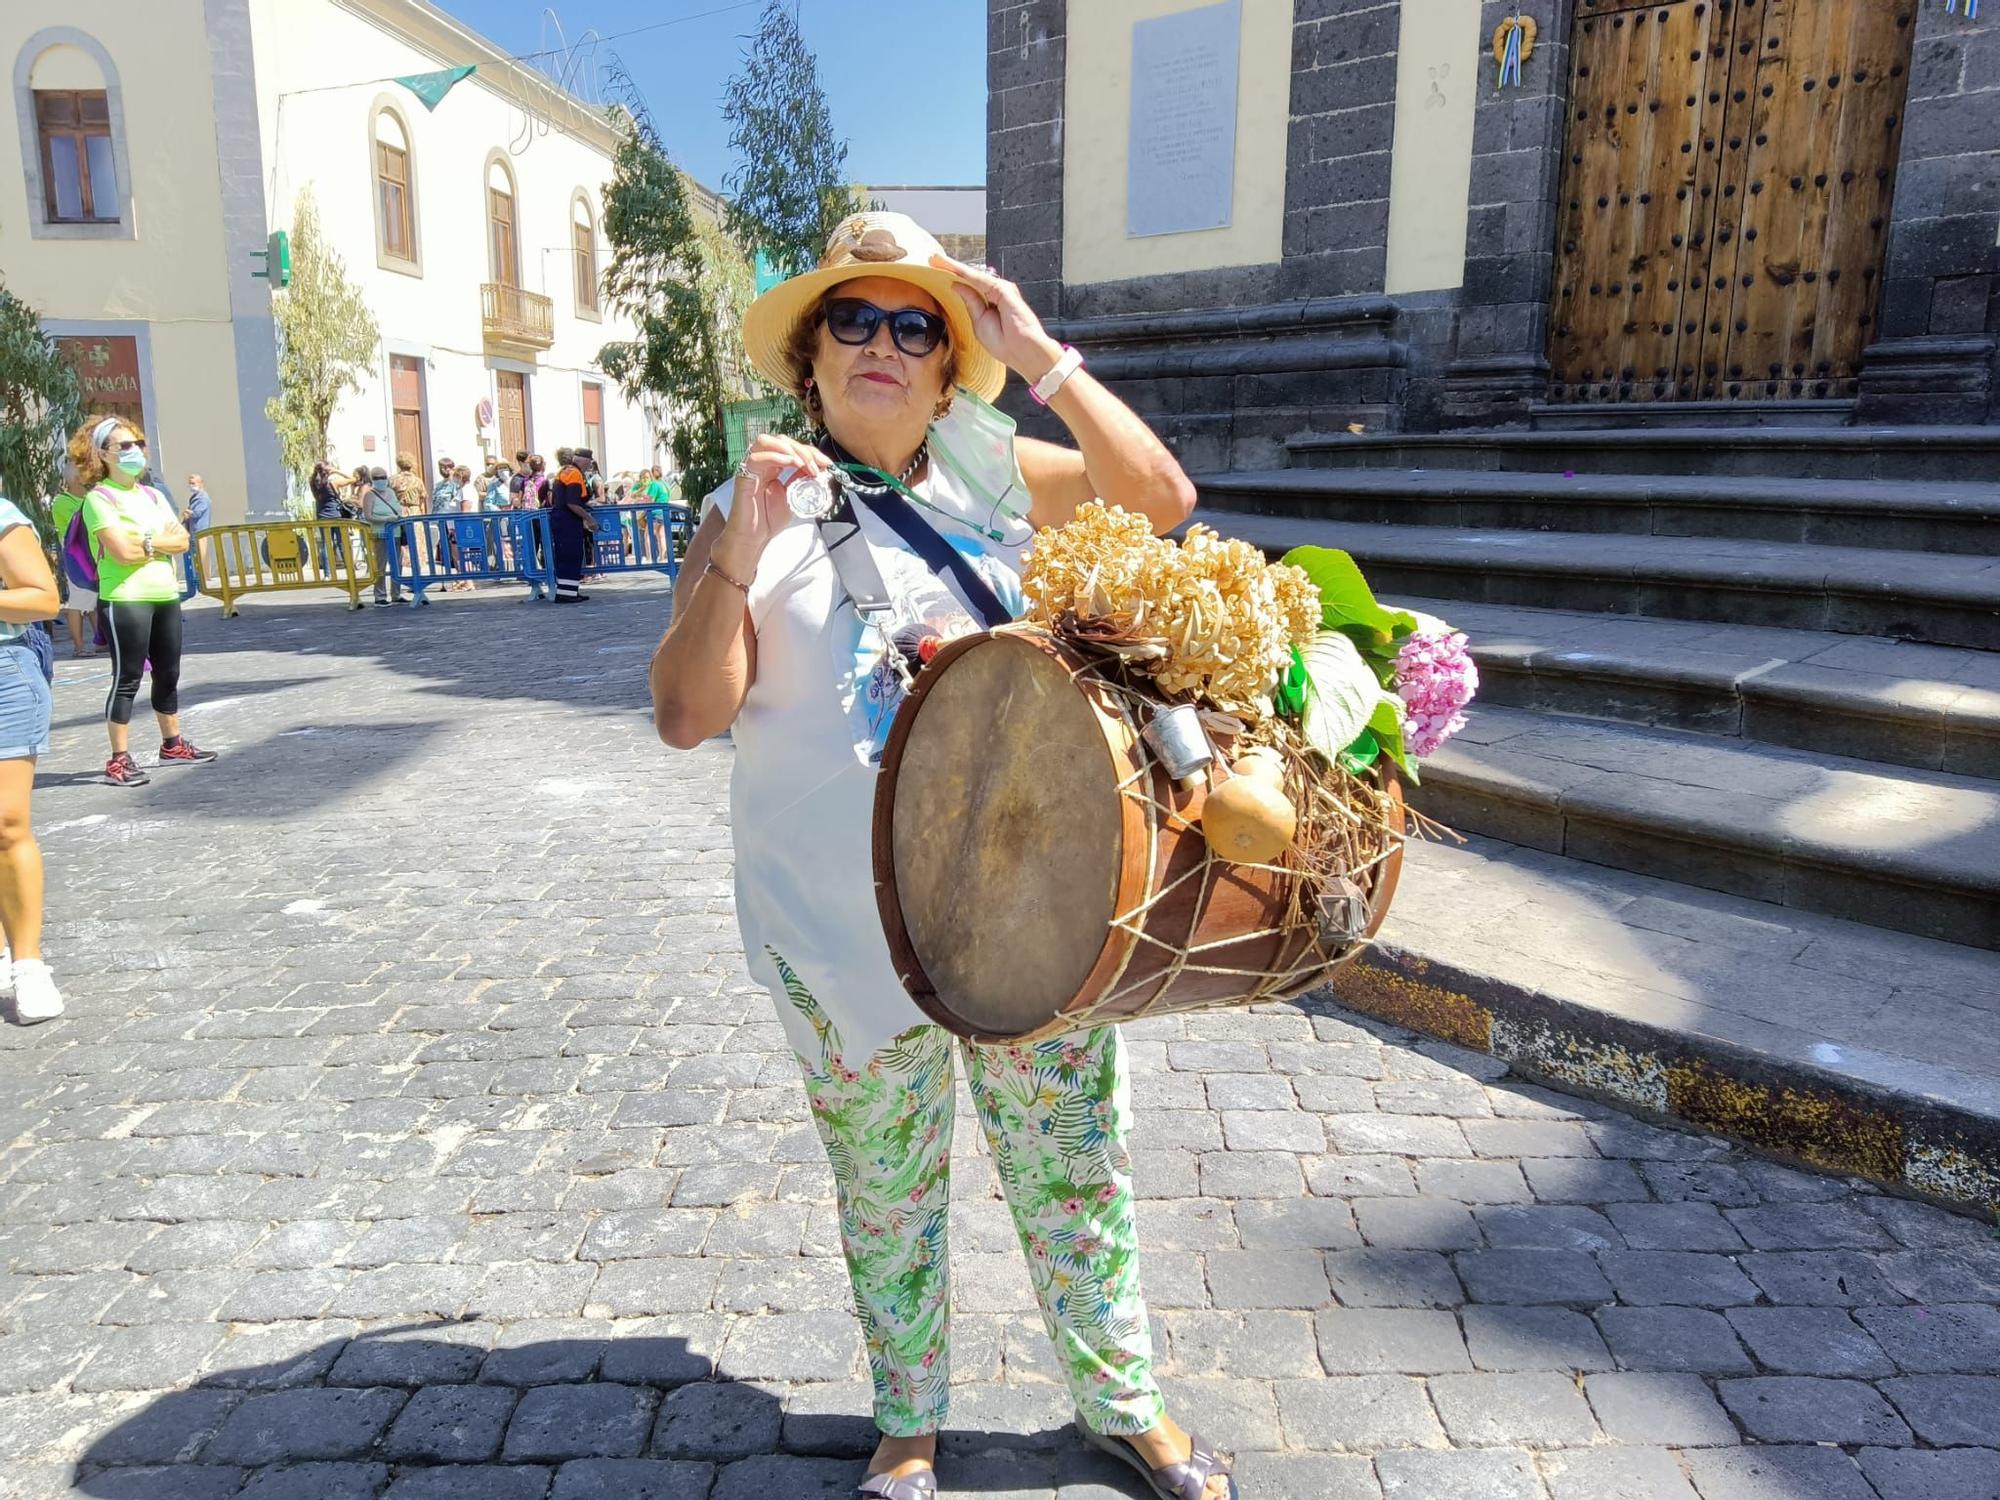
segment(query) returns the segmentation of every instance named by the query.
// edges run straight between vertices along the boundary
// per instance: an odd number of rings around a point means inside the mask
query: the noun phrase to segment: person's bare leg
[[[0,761],[0,917],[14,960],[39,960],[41,956],[44,881],[42,856],[32,831],[30,810],[35,760],[19,758]]]
[[[900,1438],[883,1435],[868,1470],[869,1474],[887,1474],[893,1478],[904,1478],[934,1467],[937,1444],[936,1433]]]
[[[64,618],[68,633],[72,643],[73,656],[82,656],[84,652],[84,617],[81,611],[67,608],[64,612]]]
[[[180,723],[178,714],[155,713],[163,744],[170,742],[180,735]]]
[[[107,720],[107,727],[112,755],[127,753],[129,744],[129,725]]]

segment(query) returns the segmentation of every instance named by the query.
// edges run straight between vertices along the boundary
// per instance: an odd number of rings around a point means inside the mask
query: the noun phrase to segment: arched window
[[[487,172],[487,190],[492,278],[498,284],[518,288],[521,284],[517,203],[513,179],[504,162],[496,158],[489,161]]]
[[[53,27],[32,35],[17,56],[14,78],[24,171],[29,191],[31,233],[38,238],[130,237],[132,229],[130,169],[124,142],[122,91],[109,54],[95,38],[70,27]]]
[[[580,190],[572,202],[572,237],[576,310],[581,316],[596,317],[601,314],[598,260],[594,219],[588,198]]]
[[[398,269],[417,269],[419,261],[416,230],[417,220],[411,141],[406,124],[395,110],[380,106],[373,113],[372,140],[376,189],[376,212],[378,236],[378,258],[384,265]]]

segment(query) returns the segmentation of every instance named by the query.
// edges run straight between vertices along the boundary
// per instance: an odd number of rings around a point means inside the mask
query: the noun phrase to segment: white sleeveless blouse
[[[848,1066],[859,1069],[889,1040],[926,1020],[897,977],[881,927],[873,883],[872,818],[879,754],[901,689],[880,661],[885,642],[858,617],[813,523],[795,519],[771,541],[754,574],[747,603],[756,629],[756,675],[732,730],[736,753],[731,789],[737,915],[750,973],[771,990],[790,1042],[811,1061],[835,1044]],[[928,505],[919,512],[935,531],[968,557],[1012,613],[1021,612],[1020,557],[1032,536],[1023,489],[995,504],[979,477],[944,462],[934,440],[929,476],[913,490]],[[981,628],[971,608],[867,508],[857,506],[862,534],[899,609],[897,623],[924,621],[947,637]],[[785,981],[787,970],[836,1034],[823,1040]],[[706,502],[727,514],[733,487],[725,485]]]

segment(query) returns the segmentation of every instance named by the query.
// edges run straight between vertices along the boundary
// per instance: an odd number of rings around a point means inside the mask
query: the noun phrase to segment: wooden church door
[[[1850,398],[1878,310],[1916,0],[1577,0],[1550,334],[1551,399],[1573,403]]]

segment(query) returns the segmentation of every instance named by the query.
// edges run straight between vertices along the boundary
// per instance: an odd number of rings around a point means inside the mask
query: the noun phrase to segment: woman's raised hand
[[[931,265],[959,277],[961,284],[952,288],[971,314],[974,330],[983,346],[1017,375],[1034,384],[1051,370],[1063,353],[1062,346],[1048,336],[1037,313],[1027,304],[1016,285],[982,268],[972,267],[940,253],[931,257]]]
[[[753,567],[772,538],[793,520],[786,498],[787,485],[803,471],[824,475],[833,464],[819,449],[786,436],[766,433],[756,438],[737,472],[729,520],[717,547],[726,550],[729,559],[745,567]]]

